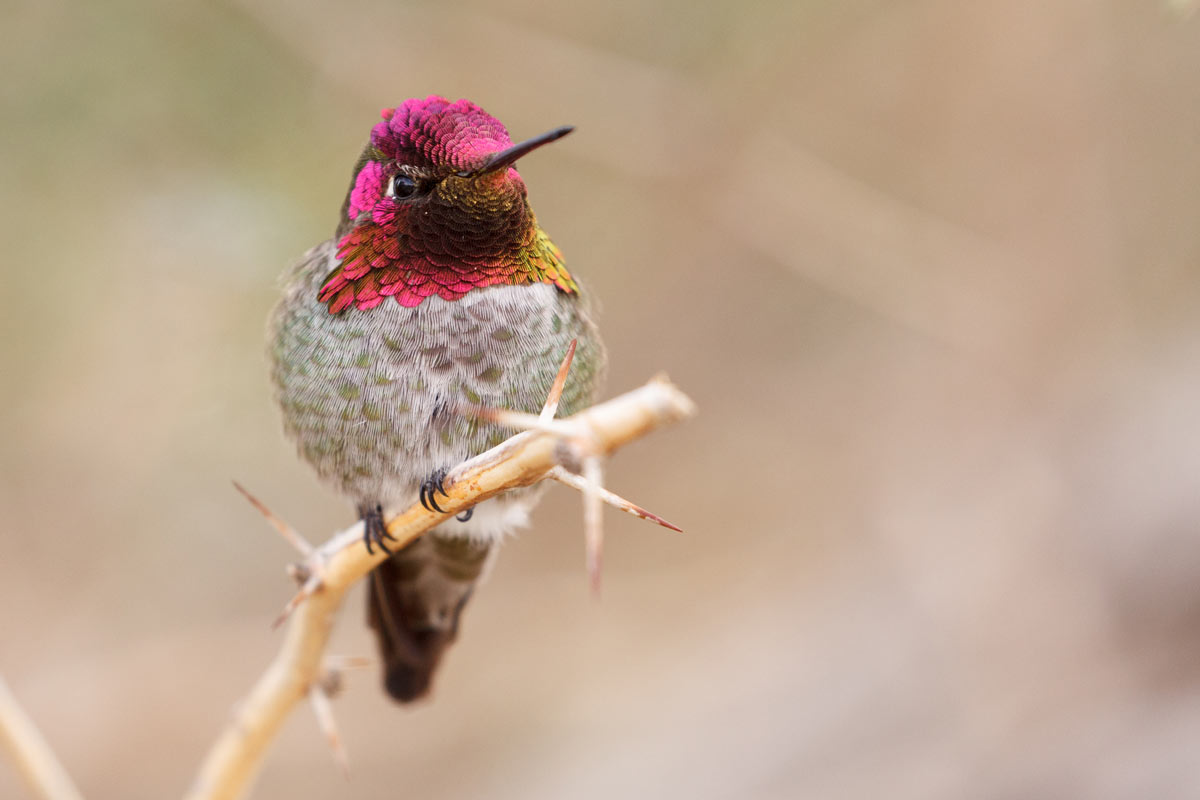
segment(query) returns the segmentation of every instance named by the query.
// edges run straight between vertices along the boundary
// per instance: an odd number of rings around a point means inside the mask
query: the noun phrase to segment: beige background
[[[1179,4],[1025,0],[574,4],[332,2],[76,3],[39,0],[6,7],[0,31],[0,189],[4,300],[0,346],[0,668],[91,798],[156,798],[180,795],[214,734],[280,642],[268,625],[291,589],[281,570],[292,554],[228,485],[235,476],[314,539],[348,523],[349,509],[322,489],[283,440],[265,377],[262,328],[284,265],[332,231],[354,159],[381,107],[431,92],[474,98],[522,138],[570,122],[578,132],[521,164],[538,215],[599,298],[612,359],[610,394],[664,369],[701,404],[702,417],[623,451],[610,467],[610,485],[688,529],[680,536],[610,513],[605,598],[597,605],[585,592],[578,498],[558,488],[476,597],[430,704],[406,711],[385,703],[373,673],[356,674],[336,707],[354,769],[349,784],[337,772],[306,708],[291,718],[262,775],[258,798],[1192,798],[1200,796],[1200,141],[1200,21]],[[356,595],[335,635],[337,653],[371,654]],[[0,797],[23,796],[8,765],[0,762]]]

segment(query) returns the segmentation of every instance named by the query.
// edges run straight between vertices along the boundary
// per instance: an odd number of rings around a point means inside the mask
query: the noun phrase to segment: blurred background
[[[335,707],[353,767],[349,783],[338,772],[307,707],[297,709],[265,765],[256,797],[611,798],[1197,798],[1200,786],[1200,18],[1183,2],[650,2],[561,6],[518,0],[429,3],[216,0],[178,5],[41,1],[5,5],[0,45],[0,195],[5,297],[0,344],[0,669],[89,797],[156,798],[181,795],[217,732],[281,643],[269,624],[293,589],[282,568],[294,555],[229,485],[235,477],[313,540],[348,525],[352,512],[319,484],[283,439],[266,376],[263,329],[283,268],[332,232],[355,159],[381,108],[431,93],[475,99],[522,138],[568,122],[577,134],[521,163],[537,214],[601,302],[613,395],[663,369],[699,402],[702,416],[621,451],[609,466],[609,486],[687,529],[681,536],[609,511],[605,595],[597,604],[586,592],[579,497],[553,488],[529,531],[507,544],[489,583],[477,593],[429,703],[405,710],[385,702],[374,670],[354,673]],[[357,591],[336,631],[333,653],[373,656]],[[0,797],[25,796],[4,760]]]

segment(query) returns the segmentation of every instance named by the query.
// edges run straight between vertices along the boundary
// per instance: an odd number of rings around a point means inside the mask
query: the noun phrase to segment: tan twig
[[[268,748],[293,705],[308,694],[322,674],[324,652],[338,609],[347,590],[387,557],[384,552],[367,553],[360,522],[339,533],[313,551],[307,562],[311,575],[321,575],[320,585],[300,600],[290,618],[279,653],[235,713],[206,758],[187,795],[188,800],[228,800],[244,796]],[[562,420],[549,420],[554,429],[524,431],[454,469],[444,481],[447,496],[438,500],[445,513],[431,512],[417,503],[387,522],[387,531],[396,540],[393,549],[402,547],[447,518],[504,491],[542,481],[567,455],[581,463],[590,458],[598,459],[657,428],[694,414],[693,402],[661,376],[639,388]]]
[[[0,677],[0,743],[9,753],[17,769],[35,796],[44,800],[82,800],[81,794],[33,722],[19,705],[4,680]]]

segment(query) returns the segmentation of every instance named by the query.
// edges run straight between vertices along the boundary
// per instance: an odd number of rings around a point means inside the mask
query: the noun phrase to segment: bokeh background
[[[560,6],[523,0],[423,3],[238,0],[169,4],[39,1],[5,5],[0,33],[0,232],[4,246],[0,355],[0,669],[90,798],[157,798],[181,795],[215,734],[280,644],[268,625],[292,589],[282,570],[293,554],[229,485],[236,477],[314,540],[348,524],[351,512],[317,483],[283,439],[265,375],[263,325],[285,265],[332,231],[354,160],[380,108],[429,92],[477,100],[521,138],[567,122],[578,132],[521,164],[538,216],[601,301],[615,394],[663,369],[698,401],[702,416],[622,451],[609,466],[609,485],[685,527],[681,536],[609,512],[605,597],[593,603],[585,586],[578,496],[556,488],[477,594],[430,703],[407,710],[385,703],[373,671],[355,673],[335,706],[354,772],[340,776],[306,707],[294,714],[263,771],[256,797],[383,798],[1196,798],[1200,792],[1200,17],[1184,2],[649,2]],[[360,597],[350,597],[333,651],[371,656]],[[9,765],[0,761],[0,797],[24,796]]]

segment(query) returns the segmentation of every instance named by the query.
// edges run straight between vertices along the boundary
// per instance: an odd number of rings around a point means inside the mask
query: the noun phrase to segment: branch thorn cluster
[[[591,589],[596,596],[600,592],[603,551],[602,504],[606,503],[633,515],[678,532],[683,530],[663,518],[603,488],[602,448],[598,447],[594,433],[573,420],[556,420],[555,416],[576,349],[577,340],[572,339],[540,414],[536,416],[526,413],[475,406],[461,406],[462,413],[518,430],[544,432],[563,436],[563,445],[556,454],[560,463],[549,472],[548,477],[582,492],[584,499],[584,526],[586,553],[586,568]]]

